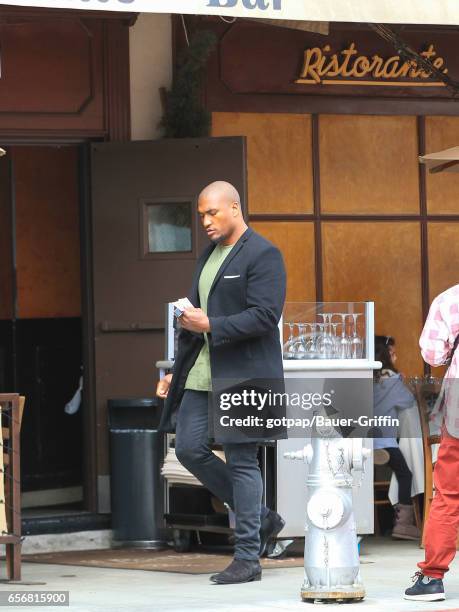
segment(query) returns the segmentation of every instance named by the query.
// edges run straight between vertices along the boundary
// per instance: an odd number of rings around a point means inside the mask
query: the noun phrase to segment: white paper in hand
[[[186,298],[181,298],[174,302],[173,301],[174,311],[174,315],[179,318],[187,308],[193,308],[193,306],[189,300],[189,299],[185,297]]]

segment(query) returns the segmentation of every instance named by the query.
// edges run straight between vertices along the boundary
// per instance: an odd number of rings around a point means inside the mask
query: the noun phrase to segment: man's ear
[[[232,205],[232,210],[233,216],[237,216],[239,213],[240,208],[238,203],[237,202],[233,202]]]

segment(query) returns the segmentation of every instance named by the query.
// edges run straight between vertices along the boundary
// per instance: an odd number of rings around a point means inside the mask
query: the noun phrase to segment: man
[[[257,458],[257,442],[223,443],[226,464],[212,453],[209,443],[209,393],[212,388],[212,379],[229,378],[238,380],[263,379],[283,379],[282,355],[277,325],[282,313],[286,289],[286,274],[281,254],[275,246],[248,227],[243,218],[239,194],[231,184],[219,181],[206,186],[198,198],[198,210],[201,221],[211,241],[198,261],[189,298],[194,307],[186,309],[180,318],[181,330],[173,374],[166,375],[158,384],[157,393],[165,402],[160,428],[164,431],[176,431],[176,454],[180,462],[191,472],[217,497],[234,510],[236,519],[234,560],[225,570],[210,579],[218,584],[235,584],[261,579],[260,555],[264,552],[268,539],[277,535],[284,525],[283,519],[276,513],[261,505],[262,481]]]
[[[432,303],[420,340],[421,351],[425,361],[433,366],[443,365],[452,360],[446,373],[442,392],[443,398],[441,403],[442,431],[440,447],[434,470],[434,481],[435,493],[425,528],[425,561],[417,564],[421,571],[415,574],[416,583],[405,591],[405,599],[428,601],[445,600],[445,594],[442,579],[455,555],[459,524],[459,421],[458,398],[459,356],[456,346],[459,333],[459,284],[438,295]]]

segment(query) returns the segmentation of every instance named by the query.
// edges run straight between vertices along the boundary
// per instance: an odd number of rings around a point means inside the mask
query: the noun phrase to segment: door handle
[[[100,331],[104,333],[129,332],[159,331],[164,332],[164,324],[159,325],[153,322],[120,322],[102,321],[100,324]]]

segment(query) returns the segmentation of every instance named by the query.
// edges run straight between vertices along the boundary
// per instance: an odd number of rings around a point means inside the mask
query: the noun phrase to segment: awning
[[[426,164],[431,174],[432,173],[437,173],[445,171],[448,172],[459,172],[459,146],[457,146],[438,152],[425,155],[419,157],[420,162]]]
[[[455,25],[459,25],[459,0],[8,0],[1,0],[3,5],[93,10],[214,15],[230,17],[259,18],[327,22],[361,22],[365,23]]]

